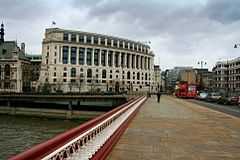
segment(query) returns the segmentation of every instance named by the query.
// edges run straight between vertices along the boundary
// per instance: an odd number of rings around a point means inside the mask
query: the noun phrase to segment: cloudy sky
[[[6,25],[6,40],[15,40],[26,43],[27,52],[30,54],[41,54],[41,42],[44,35],[45,28],[50,27],[53,20],[57,23],[56,27],[71,29],[107,34],[144,42],[145,41],[151,41],[151,47],[155,55],[155,63],[160,65],[162,69],[171,68],[175,66],[190,66],[199,67],[197,62],[202,60],[207,62],[206,67],[211,69],[218,60],[230,59],[240,56],[240,49],[234,49],[233,45],[240,42],[240,0],[145,0],[64,0],[0,0],[0,18]]]

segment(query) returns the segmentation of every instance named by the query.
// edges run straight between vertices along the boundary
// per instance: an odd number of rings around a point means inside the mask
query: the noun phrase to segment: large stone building
[[[154,54],[150,51],[150,47],[145,44],[126,39],[99,34],[55,28],[50,28],[46,30],[42,46],[42,63],[39,84],[39,88],[49,88],[53,92],[57,91],[70,92],[95,91],[112,91],[117,92],[126,91],[130,92],[141,91],[148,91],[153,89],[154,73]]]
[[[234,94],[238,93],[239,95],[240,91],[240,57],[230,60],[222,61],[217,62],[214,68],[213,67],[214,78],[214,82],[215,88],[226,92]]]
[[[30,90],[30,75],[31,77],[30,70],[30,63],[29,59],[25,56],[25,47],[24,43],[21,44],[21,48],[18,47],[16,41],[5,41],[4,38],[4,26],[5,25],[1,24],[0,35],[0,92],[26,92]]]

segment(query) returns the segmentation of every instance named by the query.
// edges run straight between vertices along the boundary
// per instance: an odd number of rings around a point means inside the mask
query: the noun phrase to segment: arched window
[[[130,79],[130,71],[128,71],[127,74],[127,79]]]
[[[145,80],[147,80],[147,73],[145,73]]]
[[[92,71],[93,70],[89,69],[87,71],[87,78],[92,78]]]
[[[140,80],[140,73],[138,71],[137,76],[137,80]]]
[[[76,77],[76,68],[72,68],[71,71],[71,77]]]
[[[8,78],[10,78],[10,65],[8,64],[4,66],[6,67],[4,69],[5,75],[5,79]]]
[[[106,70],[102,70],[102,78],[106,78]]]

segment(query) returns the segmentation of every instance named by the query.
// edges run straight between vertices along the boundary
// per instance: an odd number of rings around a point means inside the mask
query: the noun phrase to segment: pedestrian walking
[[[157,95],[157,100],[159,104],[160,102],[161,92],[158,92]]]

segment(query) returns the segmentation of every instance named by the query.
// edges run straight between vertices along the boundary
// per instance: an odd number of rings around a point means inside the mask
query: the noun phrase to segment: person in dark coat
[[[157,100],[159,104],[160,102],[161,92],[158,92],[157,95]]]

